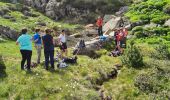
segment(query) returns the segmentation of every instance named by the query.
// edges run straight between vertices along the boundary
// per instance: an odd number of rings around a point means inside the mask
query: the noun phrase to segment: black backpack
[[[84,40],[80,40],[79,43],[78,48],[85,48],[86,46],[85,45],[85,41]]]

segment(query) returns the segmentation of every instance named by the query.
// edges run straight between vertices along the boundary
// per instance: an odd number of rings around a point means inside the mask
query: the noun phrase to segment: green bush
[[[138,31],[142,32],[143,31],[143,27],[141,26],[137,26],[132,29],[132,34],[136,33],[134,32],[140,32]]]
[[[165,13],[170,14],[170,4],[169,4],[165,6],[163,10]]]
[[[161,100],[168,100],[169,96],[169,91],[170,87],[168,82],[170,81],[169,74],[170,76],[170,67],[169,69],[170,62],[168,61],[164,61],[152,59],[152,60],[149,61],[151,67],[155,67],[153,68],[149,71],[139,75],[136,77],[134,85],[141,91],[148,94],[154,94],[156,99]]]
[[[161,44],[155,47],[155,48],[157,52],[158,53],[153,54],[153,58],[162,59],[163,60],[170,59],[170,51],[168,50],[168,46],[164,44]]]
[[[143,59],[143,57],[140,53],[139,49],[135,46],[133,41],[131,41],[130,44],[122,57],[122,62],[125,66],[126,65],[130,67],[139,68],[144,66]]]
[[[140,32],[136,32],[133,34],[137,37],[135,38],[140,38],[144,37],[144,36],[143,32],[142,32],[138,31]]]
[[[6,70],[5,72],[6,68],[6,67],[3,60],[1,54],[0,57],[0,78],[3,77],[7,76],[6,75]]]

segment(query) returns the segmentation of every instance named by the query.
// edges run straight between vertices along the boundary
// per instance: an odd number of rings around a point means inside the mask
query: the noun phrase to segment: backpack
[[[73,64],[77,63],[77,56],[73,57],[75,58],[71,57],[73,58],[65,58],[64,57],[63,62]]]
[[[78,44],[78,48],[85,48],[86,46],[85,45],[85,41],[84,40],[80,40]]]
[[[57,67],[60,68],[65,68],[69,66],[64,62],[61,62],[57,64]]]

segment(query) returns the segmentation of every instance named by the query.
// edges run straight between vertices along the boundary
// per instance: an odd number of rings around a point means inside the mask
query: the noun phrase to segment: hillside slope
[[[48,27],[54,29],[56,31],[63,29],[67,29],[71,31],[79,25],[77,25],[65,24],[61,22],[55,22],[49,18],[43,15],[43,14],[36,11],[30,7],[22,5],[23,4],[16,4],[6,3],[0,2],[0,31],[2,35],[3,36],[12,39],[16,39],[19,33],[22,28],[26,27],[28,28],[30,32],[35,31],[33,30],[37,27],[43,28]]]
[[[43,67],[43,65],[39,65],[37,68],[33,68],[31,73],[20,70],[20,62],[21,56],[19,52],[19,47],[16,47],[15,42],[10,40],[2,41],[0,39],[0,99],[5,100],[11,99],[18,100],[22,99],[59,100],[105,100],[169,100],[170,98],[170,36],[170,27],[164,24],[169,18],[169,8],[170,0],[133,0],[135,4],[131,5],[129,11],[125,16],[129,18],[131,22],[135,24],[133,29],[128,32],[130,32],[127,44],[128,45],[123,55],[119,57],[110,57],[106,55],[114,48],[108,48],[113,46],[107,45],[101,50],[95,52],[102,56],[96,59],[90,58],[86,56],[78,56],[78,64],[71,65],[67,68],[63,69],[57,69],[57,66],[55,71],[46,71]],[[0,9],[8,12],[0,16],[0,24],[9,28],[17,31],[23,27],[28,27],[30,31],[35,27],[44,27],[43,24],[46,23],[45,27],[56,28],[64,28],[75,29],[78,25],[72,25],[60,23],[57,23],[40,13],[31,8],[26,8],[29,13],[29,16],[25,16],[26,12],[22,11],[24,7],[21,4],[17,5],[8,3],[0,2]],[[33,51],[33,62],[36,58],[35,48]],[[71,56],[72,49],[69,49],[69,56]],[[9,19],[5,18],[4,19],[5,15],[9,15]],[[39,21],[43,25],[36,25]],[[44,60],[43,55],[41,60]],[[118,71],[118,74],[115,72]]]

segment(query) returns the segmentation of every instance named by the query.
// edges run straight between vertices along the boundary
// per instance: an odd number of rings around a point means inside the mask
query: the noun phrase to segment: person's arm
[[[20,37],[19,37],[16,42],[16,45],[18,45],[20,40]]]
[[[53,37],[52,36],[52,41],[53,45],[55,45],[55,41]]]
[[[34,36],[33,35],[32,39],[35,43],[38,42],[38,38],[40,37]]]
[[[20,42],[16,41],[16,45],[20,44],[18,43]]]

